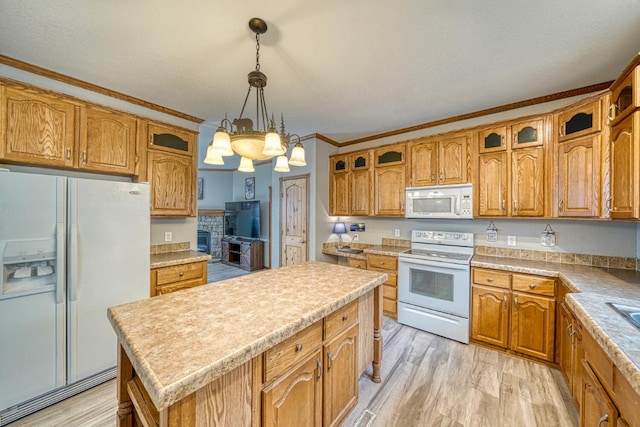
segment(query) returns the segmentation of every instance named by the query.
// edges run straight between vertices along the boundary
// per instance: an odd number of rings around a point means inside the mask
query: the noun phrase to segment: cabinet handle
[[[567,334],[569,334],[569,332],[572,328],[573,326],[571,322],[566,328]]]
[[[507,307],[507,299],[508,299],[506,295],[503,298],[503,307],[506,311]]]
[[[501,206],[501,211],[505,212],[503,211],[505,211],[506,202],[503,198]]]
[[[514,296],[514,310],[516,310],[517,312],[518,306],[517,308],[518,304],[518,300],[517,296]]]
[[[531,283],[529,286],[529,288],[533,290],[534,289],[536,288],[536,284],[535,283]]]
[[[82,159],[82,163],[86,165],[87,161],[87,154],[86,150],[83,150]]]
[[[332,365],[332,356],[330,351],[327,351],[327,370],[329,371],[331,369]]]
[[[573,339],[571,338],[578,332],[576,330],[572,331],[569,335],[569,339]]]
[[[563,211],[563,200],[562,198],[559,202],[558,207],[559,212],[562,213]]]
[[[611,208],[612,198],[608,198],[606,202],[606,208],[607,210],[611,210]]]
[[[501,146],[503,146],[504,148],[505,144],[505,135],[501,135]]]
[[[602,424],[603,423],[608,421],[609,416],[608,414],[604,414],[598,421],[598,422],[597,426],[600,427]]]
[[[298,241],[300,242],[299,243],[303,244],[306,242],[304,241],[306,240],[302,239]]]
[[[562,122],[559,127],[559,135],[560,137],[564,137],[565,136],[564,133],[564,128],[565,124],[566,123]]]
[[[514,135],[513,140],[513,144],[516,145],[518,144],[518,133],[517,131]]]
[[[432,173],[431,176],[431,182],[435,182],[435,173]]]
[[[491,283],[495,280],[491,277],[489,277],[488,279],[487,277],[487,282]]]
[[[71,160],[71,150],[70,148],[66,148],[66,160],[69,161]]]
[[[616,110],[615,109],[616,105],[615,104],[611,104],[608,109],[607,114],[607,119],[608,117],[609,121],[613,121],[614,119],[612,112]]]
[[[319,379],[321,378],[323,369],[321,360],[318,357],[317,362],[317,371],[318,369],[317,379]]]
[[[440,172],[439,175],[439,181],[442,182],[444,181],[444,176],[443,172]]]
[[[346,315],[343,315],[342,320],[344,321],[348,320],[348,315],[344,314]]]
[[[296,347],[296,352],[300,352],[302,350],[303,346],[302,344],[297,344]]]
[[[518,208],[518,204],[517,200],[514,200],[513,205],[515,214],[516,212],[517,214]]]

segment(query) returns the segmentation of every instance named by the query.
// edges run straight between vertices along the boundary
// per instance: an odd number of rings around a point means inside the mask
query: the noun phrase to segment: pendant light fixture
[[[242,157],[238,171],[245,172],[253,172],[253,161],[262,161],[278,157],[273,171],[282,172],[290,172],[289,165],[298,166],[306,166],[304,149],[299,136],[285,133],[284,120],[282,114],[280,132],[276,131],[276,124],[273,116],[269,117],[264,96],[264,88],[267,83],[267,76],[260,71],[259,55],[260,51],[260,35],[267,31],[267,25],[265,21],[259,18],[252,18],[249,22],[249,27],[256,36],[256,68],[248,74],[249,87],[239,117],[230,122],[226,117],[222,121],[208,147],[204,163],[220,165],[225,163],[223,157],[231,156],[237,154]],[[243,116],[247,102],[254,87],[256,94],[256,111],[255,122],[250,118]],[[298,138],[292,150],[290,160],[285,156],[292,138]]]

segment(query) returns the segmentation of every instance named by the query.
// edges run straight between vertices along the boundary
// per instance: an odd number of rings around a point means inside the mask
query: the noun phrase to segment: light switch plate
[[[165,232],[165,234],[164,238],[165,242],[171,242],[172,240],[172,232]]]
[[[516,246],[516,236],[508,236],[508,238],[507,242],[508,246]]]

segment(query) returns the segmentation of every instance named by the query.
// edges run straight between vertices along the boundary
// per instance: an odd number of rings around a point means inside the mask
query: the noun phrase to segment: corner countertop
[[[383,283],[388,278],[386,274],[313,261],[305,263],[266,271],[108,308],[108,317],[123,348],[157,409],[162,410],[258,355]]]
[[[356,244],[349,245],[355,249],[361,249],[363,252],[356,254],[338,251],[336,244],[324,244],[323,246],[322,253],[329,255],[351,258],[362,259],[366,259],[366,255],[370,253],[374,254],[392,256],[397,256],[410,248],[406,246],[388,245],[378,245]]]
[[[208,261],[212,255],[191,250],[183,250],[185,251],[180,251],[157,254],[152,254],[150,260],[150,268],[158,268],[178,265],[202,261]]]
[[[471,262],[472,266],[560,278],[572,293],[566,295],[565,302],[599,344],[630,383],[636,392],[640,394],[640,330],[637,329],[605,303],[612,302],[640,307],[640,271],[628,270],[516,259],[479,255],[475,255]]]

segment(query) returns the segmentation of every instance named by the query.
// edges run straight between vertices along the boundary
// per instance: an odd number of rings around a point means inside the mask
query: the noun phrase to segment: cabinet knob
[[[348,319],[348,315],[345,314],[345,316],[344,314],[342,320],[345,321]]]
[[[531,283],[529,286],[529,288],[533,290],[534,289],[536,288],[536,284],[535,283]]]
[[[184,272],[180,272],[179,275],[180,277],[184,276]]]
[[[296,347],[296,352],[300,352],[302,350],[303,346],[302,344],[297,344]]]
[[[494,281],[495,280],[491,277],[490,277],[486,279],[488,280],[487,281],[490,283]]]

